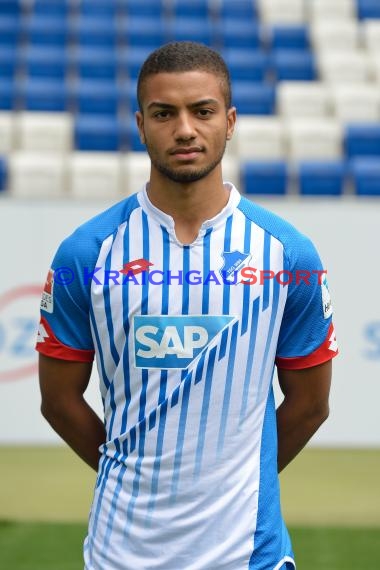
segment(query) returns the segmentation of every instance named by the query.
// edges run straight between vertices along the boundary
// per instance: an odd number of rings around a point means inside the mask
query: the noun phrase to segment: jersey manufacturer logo
[[[129,274],[136,275],[143,272],[148,270],[149,267],[153,265],[152,263],[147,260],[144,259],[144,258],[140,258],[133,261],[131,261],[125,264],[120,272],[122,274]]]
[[[183,369],[187,368],[203,349],[207,347],[216,336],[236,318],[227,315],[217,316],[206,315],[194,316],[159,316],[144,315],[135,317],[133,326],[135,350],[135,367],[140,368]]]
[[[49,271],[45,282],[40,305],[41,310],[43,310],[49,313],[53,313],[54,305],[53,295],[54,283],[54,273],[53,269],[49,269]]]
[[[39,325],[37,335],[37,343],[44,343],[45,341],[45,339],[49,338],[49,335],[45,327],[42,323],[39,323]]]
[[[222,256],[224,260],[224,264],[220,270],[220,273],[225,281],[230,282],[234,282],[234,274],[242,269],[246,265],[248,264],[251,258],[251,254],[238,251],[238,250],[227,252],[223,252]]]

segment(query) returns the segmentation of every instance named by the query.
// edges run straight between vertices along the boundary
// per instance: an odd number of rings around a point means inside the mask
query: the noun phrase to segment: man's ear
[[[232,138],[236,122],[236,117],[237,119],[236,113],[236,109],[235,107],[231,107],[227,112],[227,132],[226,139],[229,140]]]
[[[144,122],[143,115],[140,110],[135,113],[136,121],[139,132],[140,139],[142,144],[146,144],[145,143]]]

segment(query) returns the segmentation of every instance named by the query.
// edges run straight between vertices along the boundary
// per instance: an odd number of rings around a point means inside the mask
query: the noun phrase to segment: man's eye
[[[168,118],[170,114],[169,111],[159,111],[161,112],[157,112],[154,116],[159,119],[164,119]]]
[[[212,114],[212,111],[208,109],[200,109],[198,112],[198,114],[202,117],[207,117]]]

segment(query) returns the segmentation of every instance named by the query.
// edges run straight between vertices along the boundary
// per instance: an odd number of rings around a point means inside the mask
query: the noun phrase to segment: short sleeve
[[[81,278],[85,264],[78,254],[78,244],[73,236],[69,236],[60,246],[54,258],[51,268],[48,273],[41,299],[41,318],[37,337],[36,350],[45,355],[60,359],[84,362],[91,362],[94,357],[94,345],[92,339],[89,312],[89,301],[90,293],[89,289]]]
[[[332,319],[332,306],[327,281],[326,271],[314,246],[310,240],[299,233],[296,240],[285,254],[285,265],[288,269],[286,274],[289,281],[287,298],[277,346],[276,363],[279,368],[290,369],[299,369],[311,367],[329,360],[335,356],[338,351]]]

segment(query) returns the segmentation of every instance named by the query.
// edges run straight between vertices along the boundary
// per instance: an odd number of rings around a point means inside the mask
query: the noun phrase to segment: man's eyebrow
[[[190,108],[194,108],[201,107],[207,105],[213,104],[214,105],[219,105],[219,101],[215,99],[211,98],[207,98],[196,102],[189,105]],[[153,107],[157,107],[161,109],[165,109],[172,110],[176,108],[176,107],[177,106],[166,103],[158,101],[153,101],[148,104],[147,108],[150,109]]]

